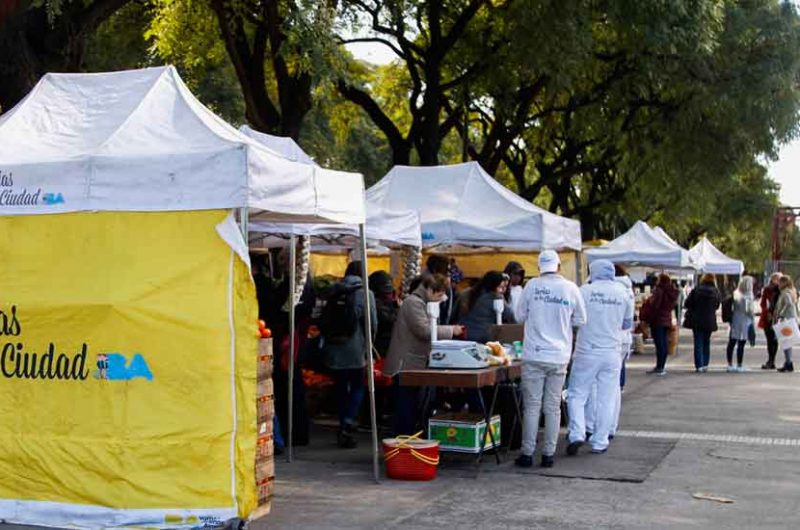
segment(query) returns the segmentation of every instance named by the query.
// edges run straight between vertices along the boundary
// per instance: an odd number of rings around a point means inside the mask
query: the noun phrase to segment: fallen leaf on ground
[[[701,500],[705,500],[715,502],[726,504],[733,504],[735,501],[732,499],[715,495],[703,493],[693,493],[693,498]]]

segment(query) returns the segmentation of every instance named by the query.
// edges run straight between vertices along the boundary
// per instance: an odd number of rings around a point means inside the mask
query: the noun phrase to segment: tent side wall
[[[229,213],[223,210],[191,212],[145,213],[80,213],[40,216],[0,216],[0,312],[0,418],[0,519],[25,524],[98,527],[131,524],[153,527],[190,525],[244,515],[254,507],[255,383],[255,300],[246,267],[214,230]]]

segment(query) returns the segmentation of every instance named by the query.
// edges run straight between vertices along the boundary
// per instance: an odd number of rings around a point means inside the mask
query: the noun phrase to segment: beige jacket
[[[400,308],[393,330],[390,344],[384,367],[384,373],[393,376],[403,370],[426,369],[431,348],[430,321],[428,317],[426,308],[428,300],[424,288],[420,287],[407,297]],[[439,339],[443,340],[452,339],[454,326],[440,326],[437,329]]]

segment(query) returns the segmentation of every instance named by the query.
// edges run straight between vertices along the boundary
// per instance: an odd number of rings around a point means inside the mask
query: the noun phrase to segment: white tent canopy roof
[[[580,225],[577,221],[558,216],[531,204],[503,186],[490,176],[475,161],[462,164],[430,167],[396,166],[380,181],[367,191],[367,201],[386,209],[413,209],[419,212],[422,224],[423,244],[427,247],[439,245],[485,246],[524,250],[559,249],[581,249]]]
[[[0,191],[0,214],[11,215],[58,213],[81,211],[170,211],[249,207],[252,217],[297,222],[327,222],[356,224],[364,222],[363,179],[359,174],[332,171],[287,160],[235,130],[199,102],[183,83],[173,66],[100,74],[46,74],[24,100],[0,118],[0,172],[14,182]]]
[[[375,204],[367,202],[366,207],[366,236],[372,245],[421,247],[421,230],[418,212],[411,210],[386,210]],[[357,225],[343,225],[320,224],[307,225],[263,222],[250,223],[249,230],[266,234],[285,235],[330,236],[330,238],[347,235],[348,243],[353,243],[353,236],[359,236],[359,229]],[[275,136],[253,130],[248,125],[242,125],[240,132],[291,159],[301,163],[317,166],[311,157],[305,153],[299,145],[290,138]],[[272,244],[279,245],[280,241],[275,240],[271,244],[268,237],[261,240],[268,246]]]
[[[689,252],[694,261],[701,264],[701,271],[707,273],[727,275],[739,275],[743,274],[745,268],[743,262],[729,257],[723,253],[716,247],[704,236]]]
[[[242,125],[238,130],[243,134],[257,141],[272,150],[280,154],[286,159],[310,165],[319,165],[290,137],[284,137],[272,135],[260,132],[253,129],[247,125]]]
[[[606,259],[616,263],[635,265],[655,268],[676,270],[683,269],[696,269],[695,265],[689,256],[689,252],[681,247],[661,229],[654,229],[642,221],[637,221],[629,231],[610,242],[597,248],[590,249],[585,252],[589,263],[598,259]]]

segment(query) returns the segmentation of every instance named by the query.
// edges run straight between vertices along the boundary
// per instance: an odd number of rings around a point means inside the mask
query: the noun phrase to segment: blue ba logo
[[[54,205],[66,203],[61,193],[46,193],[42,196],[42,200],[45,205]]]
[[[114,381],[127,381],[138,378],[143,378],[149,381],[153,381],[153,375],[144,357],[138,353],[134,354],[129,364],[125,355],[118,353],[108,353],[106,354],[98,354],[96,363],[97,369],[94,374],[96,379]]]
[[[422,239],[426,241],[430,241],[435,239],[435,237],[434,233],[427,231],[426,232],[422,232]]]

